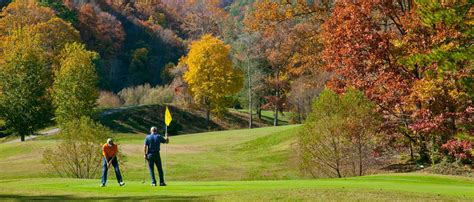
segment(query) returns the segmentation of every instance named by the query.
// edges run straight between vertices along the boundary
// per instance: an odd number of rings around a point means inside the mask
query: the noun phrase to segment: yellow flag
[[[172,120],[172,117],[170,112],[167,106],[166,105],[165,118],[165,123],[168,127],[169,126]]]

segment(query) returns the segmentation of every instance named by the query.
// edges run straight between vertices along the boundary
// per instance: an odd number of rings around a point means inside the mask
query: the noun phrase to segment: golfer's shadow
[[[36,200],[53,201],[68,201],[73,200],[90,201],[94,200],[94,201],[98,200],[117,201],[125,201],[123,200],[129,201],[134,200],[132,201],[141,200],[156,200],[177,201],[197,201],[195,200],[202,201],[207,199],[197,196],[173,196],[165,195],[155,196],[157,195],[150,196],[146,196],[124,197],[80,197],[69,195],[65,195],[43,196],[36,196],[14,195],[0,195],[0,200],[11,201],[31,201]]]

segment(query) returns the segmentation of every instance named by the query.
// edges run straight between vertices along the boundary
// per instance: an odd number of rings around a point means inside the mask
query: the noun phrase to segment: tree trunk
[[[210,130],[210,115],[211,105],[210,101],[208,97],[205,97],[204,100],[206,108],[206,125],[208,129],[209,132]]]
[[[419,153],[420,157],[419,161],[423,163],[426,163],[430,161],[430,158],[428,149],[426,144],[426,140],[421,134],[420,136],[420,140],[421,140],[419,144],[420,148]]]
[[[260,104],[257,109],[257,115],[259,120],[262,120],[262,116]]]
[[[273,125],[276,126],[278,126],[278,109],[277,105],[275,105],[274,110],[274,121]]]
[[[208,130],[209,132],[210,130],[210,110],[208,107],[206,110],[206,123]]]
[[[247,88],[249,88],[248,92],[249,102],[249,129],[253,128],[252,127],[253,122],[252,111],[252,93],[251,95],[252,90],[251,79],[250,66],[248,61],[247,60],[248,76],[248,83],[249,87]]]
[[[25,140],[25,135],[23,134],[21,134],[21,142],[24,142]]]
[[[280,96],[279,93],[280,89],[279,85],[280,85],[278,82],[276,89],[276,94],[275,92],[276,96],[274,106],[274,121],[273,125],[276,126],[278,126],[278,115],[279,107],[278,109]],[[276,81],[279,82],[279,71],[277,71],[276,76]]]
[[[363,174],[363,159],[362,142],[362,136],[359,132],[358,141],[357,140],[358,144],[359,161],[359,176],[362,176]]]
[[[298,117],[298,123],[301,124],[302,123],[302,119],[301,110],[299,106],[297,107]]]

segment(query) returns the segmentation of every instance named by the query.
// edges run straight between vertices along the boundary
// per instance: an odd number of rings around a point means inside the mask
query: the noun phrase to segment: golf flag
[[[170,112],[167,106],[166,105],[165,118],[165,122],[166,126],[169,126],[172,120],[172,117]]]

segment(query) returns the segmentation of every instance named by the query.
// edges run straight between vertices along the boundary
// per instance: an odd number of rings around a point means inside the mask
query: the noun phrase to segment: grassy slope
[[[127,155],[127,163],[122,164],[126,187],[118,187],[111,172],[108,188],[98,188],[99,179],[85,180],[55,178],[41,162],[41,151],[56,144],[56,139],[49,137],[23,143],[0,144],[0,199],[28,200],[33,199],[99,199],[103,197],[117,199],[136,199],[214,200],[297,199],[310,200],[314,199],[325,200],[434,200],[474,200],[474,180],[469,178],[416,174],[392,175],[381,175],[342,179],[329,179],[307,180],[298,173],[291,148],[298,126],[276,127],[203,133],[171,137],[172,144],[167,146],[167,166],[166,175],[169,187],[150,187],[147,173],[145,185],[141,183],[144,172],[142,153],[143,135],[135,134],[122,134],[117,136],[121,151]]]

